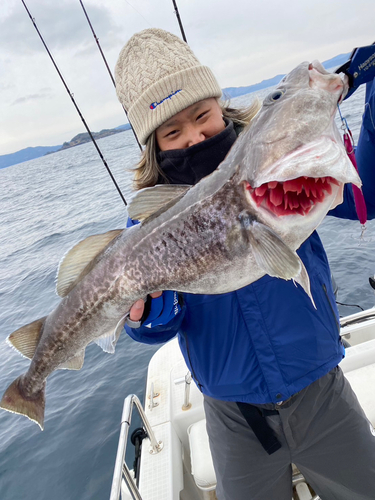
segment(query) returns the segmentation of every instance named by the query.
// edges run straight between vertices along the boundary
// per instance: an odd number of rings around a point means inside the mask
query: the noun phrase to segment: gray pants
[[[204,401],[209,439],[217,481],[217,496],[219,500],[292,500],[292,471],[291,462],[295,464],[322,500],[375,500],[375,433],[358,402],[356,397],[340,368],[335,369],[297,394],[281,406],[269,404],[259,406],[269,409],[280,409],[279,414],[265,417],[277,436],[282,446],[274,453],[268,456],[234,402],[224,402],[206,396]]]

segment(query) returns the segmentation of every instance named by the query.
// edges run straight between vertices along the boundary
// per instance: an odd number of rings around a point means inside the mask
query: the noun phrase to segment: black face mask
[[[157,153],[157,160],[159,165],[167,179],[159,175],[158,184],[167,184],[165,183],[195,185],[199,180],[213,172],[224,159],[237,138],[233,123],[226,119],[226,128],[218,134],[204,141],[185,149],[177,150],[161,151]]]

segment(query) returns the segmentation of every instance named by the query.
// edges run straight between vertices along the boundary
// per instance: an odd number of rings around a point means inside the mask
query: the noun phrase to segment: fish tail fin
[[[11,384],[5,392],[0,403],[0,408],[1,408],[7,411],[25,416],[39,425],[42,431],[44,426],[45,395],[45,382],[42,389],[32,398],[26,398],[22,390],[23,374]]]

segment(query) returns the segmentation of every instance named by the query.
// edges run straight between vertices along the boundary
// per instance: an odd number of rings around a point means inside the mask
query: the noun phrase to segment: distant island
[[[80,133],[74,137],[68,142],[64,142],[63,145],[56,146],[36,147],[29,147],[14,153],[0,156],[0,169],[16,164],[20,163],[62,150],[77,146],[85,143],[91,140],[88,133]],[[282,74],[253,85],[241,87],[230,87],[222,89],[224,98],[233,98],[237,97],[276,85],[285,75]],[[131,129],[129,124],[124,124],[112,129],[104,129],[99,132],[91,132],[95,140]],[[339,55],[322,63],[326,69],[330,69],[338,67],[348,60],[350,53]]]
[[[92,140],[87,132],[85,133],[81,133],[72,138],[69,142],[64,142],[63,145],[53,146],[49,146],[29,147],[10,154],[0,156],[0,169],[17,164],[59,151],[83,144]],[[129,124],[124,124],[112,129],[104,129],[99,132],[91,132],[95,140],[99,139],[118,133],[122,132],[131,128]]]
[[[72,138],[69,142],[64,142],[60,149],[56,150],[58,151],[66,149],[80,145],[85,143],[91,141],[90,135],[86,132],[87,133],[81,133]],[[95,140],[99,139],[118,133],[122,132],[131,128],[129,124],[125,124],[117,127],[113,129],[104,129],[99,132],[92,132],[92,136],[93,136]]]

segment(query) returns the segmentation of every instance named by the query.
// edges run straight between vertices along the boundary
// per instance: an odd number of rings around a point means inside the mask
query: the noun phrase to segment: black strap
[[[281,445],[273,430],[269,425],[265,417],[269,415],[279,414],[277,410],[269,410],[261,409],[253,405],[241,402],[237,402],[238,408],[266,452],[270,455],[278,450],[281,446]]]

